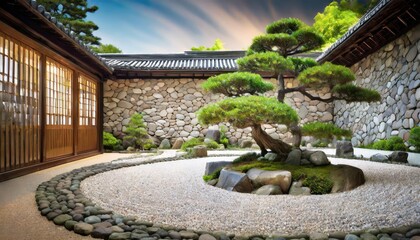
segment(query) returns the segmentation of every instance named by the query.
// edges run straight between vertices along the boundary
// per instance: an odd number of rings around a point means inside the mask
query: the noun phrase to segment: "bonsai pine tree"
[[[292,150],[292,146],[280,140],[273,139],[261,129],[261,123],[286,124],[295,136],[294,147],[300,147],[301,131],[298,125],[298,117],[295,111],[285,104],[284,100],[287,93],[299,92],[310,99],[326,102],[331,102],[335,100],[344,100],[352,102],[359,101],[371,102],[381,100],[378,92],[358,87],[352,84],[355,79],[354,74],[346,67],[329,63],[318,65],[314,60],[306,58],[293,58],[288,56],[295,54],[306,52],[320,47],[324,42],[321,36],[312,29],[296,18],[286,18],[275,22],[267,26],[267,34],[255,37],[246,57],[237,60],[241,73],[231,73],[209,78],[203,85],[204,89],[213,92],[236,98],[228,99],[206,106],[199,110],[198,115],[199,121],[204,124],[213,124],[223,122],[229,122],[237,128],[252,127],[252,136],[261,149],[262,156],[269,149],[277,154],[285,156]],[[259,96],[241,96],[246,93],[251,94],[259,94],[272,89],[262,78],[250,73],[254,72],[259,73],[268,71],[275,74],[278,80],[278,88],[277,103],[271,98]],[[298,87],[286,88],[283,75],[290,72],[296,76],[299,83]],[[331,97],[323,98],[313,94],[309,91],[326,87],[331,90]]]
[[[380,95],[375,91],[355,86],[351,83],[356,79],[351,70],[343,66],[333,64],[328,62],[320,65],[312,59],[306,58],[291,57],[292,55],[307,52],[319,48],[324,42],[323,38],[312,28],[306,25],[298,19],[294,18],[287,18],[279,20],[268,25],[266,29],[266,34],[254,38],[253,42],[248,51],[248,55],[238,61],[239,71],[264,72],[272,72],[278,78],[278,93],[277,97],[278,101],[283,102],[287,93],[299,92],[311,100],[316,100],[324,102],[331,102],[335,100],[345,100],[351,102],[356,102],[361,101],[372,102],[380,100]],[[292,74],[297,77],[299,85],[296,87],[286,88],[283,75],[286,73]],[[295,137],[294,146],[299,148],[301,140],[301,131],[299,125],[291,125],[291,131]],[[310,91],[322,88],[327,88],[331,90],[331,97],[327,98],[321,98]]]

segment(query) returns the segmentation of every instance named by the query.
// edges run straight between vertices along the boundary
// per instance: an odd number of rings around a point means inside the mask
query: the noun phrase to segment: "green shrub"
[[[331,123],[319,122],[311,122],[303,125],[301,129],[302,133],[302,135],[307,136],[312,136],[318,139],[328,139],[332,140],[334,136],[338,138],[346,137],[350,137],[353,133],[349,130],[342,129]]]
[[[226,133],[228,130],[228,128],[226,126],[222,125],[220,127],[220,143],[224,145],[225,148],[228,148],[229,144],[229,140],[226,135]]]
[[[212,173],[208,175],[204,175],[203,178],[204,181],[207,182],[214,179],[218,179],[220,175],[220,173],[223,168],[224,167],[221,167],[219,168]]]
[[[186,149],[188,148],[192,148],[195,147],[193,146],[204,145],[204,143],[203,139],[195,138],[190,138],[192,139],[188,140],[182,144],[181,149],[184,151],[188,150]]]
[[[153,148],[157,148],[157,147],[154,143],[152,139],[148,139],[144,142],[143,147],[144,150],[149,150]]]
[[[406,151],[407,149],[402,138],[396,136],[389,138],[390,139],[376,141],[372,146],[373,149],[381,150],[396,151]]]
[[[420,152],[420,127],[415,127],[410,130],[410,134],[409,143],[415,147],[417,152]]]
[[[315,141],[312,145],[313,147],[317,147],[321,148],[328,147],[329,142],[324,140],[317,140],[319,141]]]
[[[302,185],[302,186],[311,188],[310,189],[312,194],[325,194],[330,193],[333,186],[333,184],[332,180],[326,177],[319,176],[315,175],[311,175],[304,178]]]
[[[126,135],[123,139],[125,142],[132,143],[132,147],[143,149],[145,149],[145,144],[149,144],[146,146],[150,146],[150,142],[151,140],[148,135],[147,133],[146,126],[143,120],[143,116],[138,113],[134,113],[130,118],[130,120],[125,131]]]
[[[246,162],[250,162],[255,160],[259,157],[257,153],[253,152],[249,152],[249,153],[244,154],[234,160],[233,163],[239,163]]]
[[[220,147],[218,143],[216,141],[209,139],[207,139],[204,143],[207,148],[210,149],[218,149]]]
[[[121,146],[120,147],[121,142],[120,140],[116,138],[113,134],[104,131],[103,134],[103,145],[105,149],[110,150],[118,150]]]

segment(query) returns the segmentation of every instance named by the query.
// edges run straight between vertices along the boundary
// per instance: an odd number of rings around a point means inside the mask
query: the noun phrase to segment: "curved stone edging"
[[[80,183],[85,179],[94,175],[105,172],[122,168],[167,161],[174,161],[179,159],[177,158],[146,160],[142,162],[128,163],[103,163],[77,169],[70,172],[58,175],[50,180],[39,185],[36,191],[35,197],[41,214],[58,225],[64,226],[68,229],[82,235],[90,235],[95,238],[112,239],[141,239],[148,240],[164,238],[176,239],[225,240],[239,238],[233,234],[229,234],[218,232],[193,231],[169,226],[158,225],[145,221],[137,220],[133,217],[118,215],[109,210],[99,208],[89,199],[84,196],[80,189]],[[369,230],[370,234],[383,237],[390,237],[402,239],[409,238],[420,235],[420,224],[391,229]],[[244,237],[247,239],[257,240],[262,238],[269,239],[293,238],[320,239],[334,238],[343,239],[350,234],[344,233],[318,234],[313,234],[309,235],[304,233],[299,235],[290,236],[286,235],[282,236],[267,236],[257,235]],[[360,235],[363,239],[363,232],[353,232],[353,235]]]

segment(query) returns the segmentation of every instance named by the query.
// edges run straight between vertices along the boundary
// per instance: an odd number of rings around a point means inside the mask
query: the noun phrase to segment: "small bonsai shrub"
[[[204,181],[207,182],[214,179],[218,179],[220,175],[220,173],[223,168],[224,167],[221,167],[219,168],[212,173],[208,175],[204,175],[203,178]]]
[[[186,149],[189,148],[193,148],[194,146],[203,145],[204,145],[204,143],[202,139],[196,138],[190,138],[192,139],[188,140],[182,144],[181,149],[184,151],[188,150]]]
[[[250,162],[256,160],[258,158],[258,154],[254,152],[251,152],[247,153],[243,155],[242,155],[234,160],[233,163],[235,163]]]
[[[103,145],[105,149],[110,150],[118,150],[121,146],[121,141],[118,139],[112,134],[104,131],[103,134]]]
[[[219,144],[215,141],[210,139],[206,139],[208,140],[204,141],[204,143],[208,149],[217,149],[219,148]]]
[[[409,143],[415,147],[416,148],[415,150],[416,152],[420,152],[420,127],[415,127],[410,130],[410,134]]]
[[[303,181],[302,186],[311,188],[310,189],[312,194],[326,194],[330,193],[333,186],[333,182],[329,178],[315,175],[313,175],[306,177]]]
[[[143,116],[138,113],[134,113],[131,117],[125,132],[127,135],[122,139],[126,142],[132,143],[132,147],[138,148],[144,150],[146,145],[146,147],[151,147],[153,143],[153,142],[149,137],[147,133],[146,126],[143,120]]]
[[[381,150],[396,151],[406,151],[407,149],[402,138],[395,136],[385,140],[380,140],[374,143],[372,146],[373,149]]]
[[[220,143],[224,145],[224,146],[226,149],[229,145],[229,140],[226,135],[227,130],[228,130],[226,126],[222,125],[221,127],[220,125],[220,132],[221,134],[220,139]]]

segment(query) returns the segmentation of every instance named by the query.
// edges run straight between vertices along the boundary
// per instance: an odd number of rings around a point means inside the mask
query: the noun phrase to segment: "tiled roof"
[[[382,9],[390,2],[393,0],[382,0],[372,9],[363,16],[361,18],[356,24],[352,27],[339,39],[325,51],[315,60],[320,61],[331,53],[339,46],[345,42],[347,40],[356,32],[360,29],[366,24]]]
[[[99,54],[105,60],[107,64],[118,70],[143,70],[150,71],[157,70],[188,71],[235,71],[239,68],[236,63],[236,59],[245,56],[245,51],[215,51],[209,52],[205,51],[201,52],[188,51],[178,54]]]

